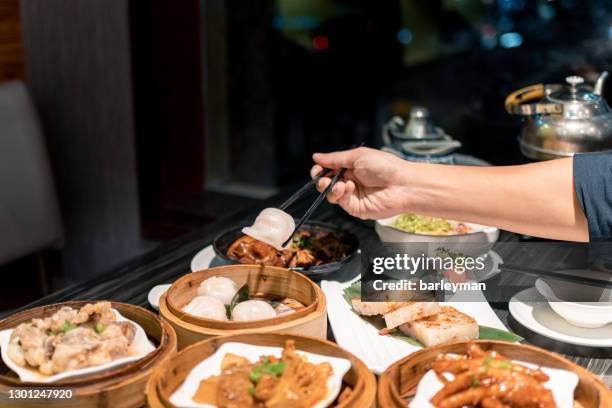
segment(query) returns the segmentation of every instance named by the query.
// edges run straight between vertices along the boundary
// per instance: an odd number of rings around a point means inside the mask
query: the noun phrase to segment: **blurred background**
[[[0,182],[0,242],[11,254],[0,257],[0,311],[18,307],[49,292],[102,273],[175,238],[254,205],[260,200],[295,186],[307,177],[313,152],[340,149],[361,142],[380,148],[383,124],[393,115],[407,116],[412,106],[427,106],[436,124],[462,143],[462,151],[498,165],[524,162],[517,143],[520,121],[504,112],[504,96],[523,86],[540,82],[562,82],[566,75],[579,74],[592,82],[600,71],[612,67],[612,2],[601,0],[249,0],[0,0],[0,89],[8,94],[0,109],[0,163],[4,160]],[[27,202],[41,204],[39,220],[27,216],[33,239],[28,248],[11,248],[12,237],[25,231],[3,228],[3,201],[14,198],[18,188]],[[10,130],[16,127],[32,138],[17,155],[6,148]],[[13,80],[25,81],[25,88],[15,88]],[[28,191],[44,180],[37,193]],[[30,207],[13,201],[13,207]]]

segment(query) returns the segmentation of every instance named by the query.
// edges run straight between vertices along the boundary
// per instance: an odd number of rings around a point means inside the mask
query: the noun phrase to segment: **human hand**
[[[378,219],[390,217],[406,211],[409,206],[410,198],[409,190],[407,181],[410,173],[409,163],[394,155],[374,149],[361,147],[354,149],[324,154],[315,152],[313,159],[316,163],[312,168],[310,173],[313,178],[325,168],[336,170],[343,168],[347,169],[342,180],[337,182],[327,196],[329,203],[338,204],[351,215],[363,219]],[[322,177],[317,184],[317,190],[321,192],[331,183],[331,177]]]

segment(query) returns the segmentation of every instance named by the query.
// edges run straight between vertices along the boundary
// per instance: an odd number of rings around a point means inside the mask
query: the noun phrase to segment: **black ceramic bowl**
[[[354,234],[338,228],[330,224],[320,222],[310,221],[305,223],[300,229],[302,231],[308,231],[317,232],[322,231],[334,233],[341,241],[349,246],[348,254],[345,258],[339,261],[332,262],[306,268],[300,267],[288,268],[301,273],[315,280],[321,279],[330,274],[337,271],[350,262],[355,256],[359,248],[359,240]],[[225,263],[230,264],[238,264],[238,261],[228,258],[226,254],[229,247],[234,241],[244,235],[241,231],[244,226],[237,226],[223,232],[214,239],[213,244],[213,248],[217,257]]]

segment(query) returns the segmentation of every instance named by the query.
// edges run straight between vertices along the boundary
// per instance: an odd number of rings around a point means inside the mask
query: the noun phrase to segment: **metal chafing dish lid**
[[[430,116],[428,108],[418,106],[411,109],[408,123],[404,126],[404,120],[399,117],[393,117],[385,126],[383,130],[383,139],[387,147],[392,150],[399,152],[404,158],[428,161],[433,160],[434,156],[438,160],[443,157],[450,156],[456,150],[461,147],[461,143],[445,133],[443,129],[435,126]]]

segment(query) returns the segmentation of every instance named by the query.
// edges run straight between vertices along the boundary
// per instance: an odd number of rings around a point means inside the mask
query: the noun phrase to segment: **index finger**
[[[317,175],[323,171],[323,167],[317,164],[316,164],[311,168],[310,172],[310,176],[314,179]]]
[[[365,148],[357,148],[348,150],[329,153],[317,153],[313,154],[313,160],[318,164],[326,168],[334,169],[347,168],[353,168],[353,163],[359,156],[365,152]]]

